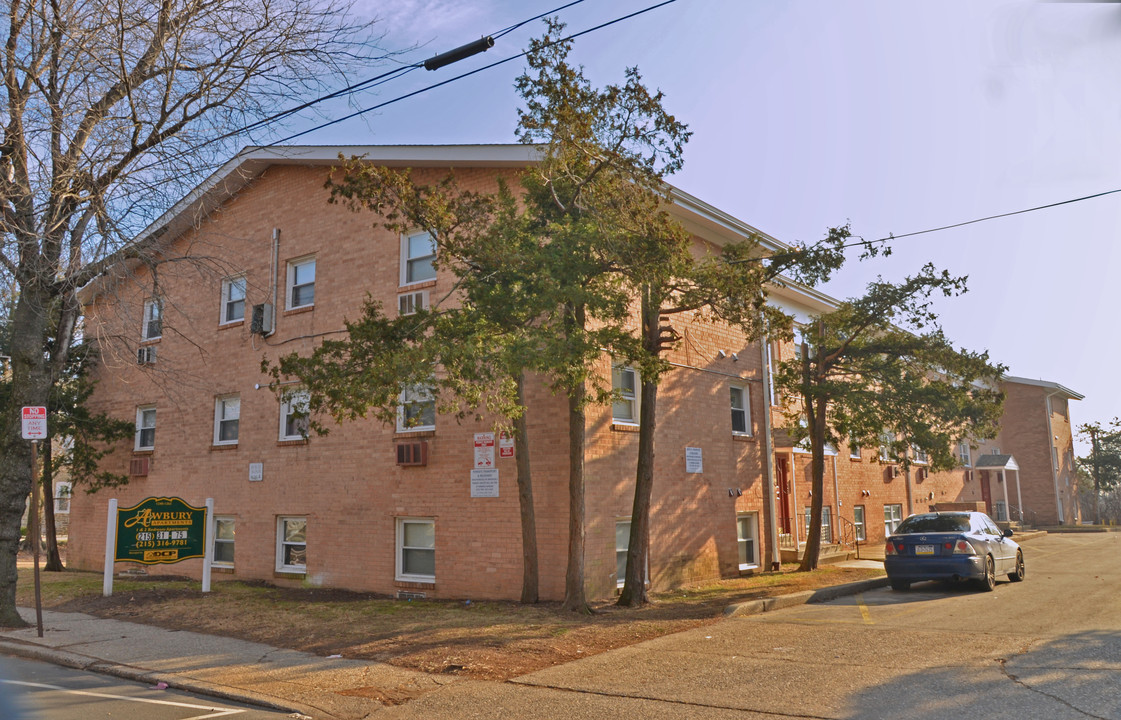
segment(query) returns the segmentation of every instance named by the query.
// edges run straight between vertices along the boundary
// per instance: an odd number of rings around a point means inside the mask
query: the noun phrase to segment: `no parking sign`
[[[43,406],[26,406],[22,408],[22,438],[30,440],[40,440],[47,438],[47,408]]]

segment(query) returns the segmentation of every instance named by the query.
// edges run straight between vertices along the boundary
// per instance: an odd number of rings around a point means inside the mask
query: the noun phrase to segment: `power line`
[[[362,115],[473,75],[526,56],[527,50],[517,54],[462,74],[358,111],[286,137],[260,147],[265,148],[275,146]],[[665,0],[663,2],[653,5],[554,41],[544,47],[568,41],[676,2],[676,0]]]

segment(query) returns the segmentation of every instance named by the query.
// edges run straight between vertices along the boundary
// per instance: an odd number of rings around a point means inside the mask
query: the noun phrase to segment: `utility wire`
[[[522,52],[438,83],[433,84],[409,93],[338,118],[259,147],[264,148],[275,146],[362,115],[473,75],[526,56],[528,51]],[[577,38],[662,7],[676,2],[676,0],[665,0],[659,3],[559,39],[542,47],[546,47]]]

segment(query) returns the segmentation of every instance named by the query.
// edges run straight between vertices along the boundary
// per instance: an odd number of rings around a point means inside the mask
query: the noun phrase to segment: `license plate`
[[[934,555],[934,545],[915,545],[915,555]]]

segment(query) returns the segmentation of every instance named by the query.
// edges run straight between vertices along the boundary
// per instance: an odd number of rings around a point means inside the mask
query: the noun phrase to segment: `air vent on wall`
[[[399,315],[403,316],[415,314],[418,310],[423,310],[428,308],[428,291],[417,291],[399,295]]]
[[[132,476],[146,476],[149,474],[150,462],[150,457],[133,457],[130,462],[130,470],[129,474]]]
[[[410,442],[399,442],[396,446],[396,464],[402,466],[427,466],[427,441],[412,441]]]
[[[144,346],[137,349],[137,365],[148,365],[155,364],[157,355],[157,346]]]

